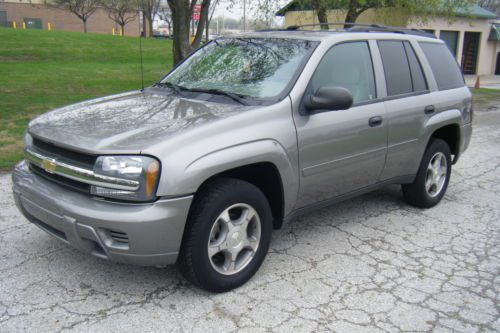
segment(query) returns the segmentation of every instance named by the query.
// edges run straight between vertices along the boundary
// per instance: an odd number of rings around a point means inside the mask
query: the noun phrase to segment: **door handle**
[[[435,112],[435,106],[433,105],[429,105],[425,107],[424,110],[425,114],[431,114]]]
[[[380,116],[374,116],[369,119],[369,123],[368,121],[370,127],[374,127],[379,126],[382,124],[383,118]]]

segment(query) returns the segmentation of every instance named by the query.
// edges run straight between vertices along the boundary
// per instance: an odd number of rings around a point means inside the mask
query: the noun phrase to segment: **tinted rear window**
[[[441,44],[425,42],[421,42],[419,43],[430,65],[437,83],[439,90],[451,89],[465,86],[463,77],[456,61],[445,44]]]
[[[379,41],[378,44],[382,59],[385,74],[388,96],[400,95],[413,92],[413,87],[410,70],[406,53],[402,41]]]

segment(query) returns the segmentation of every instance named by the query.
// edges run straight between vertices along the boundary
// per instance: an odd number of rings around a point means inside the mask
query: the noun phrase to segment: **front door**
[[[463,49],[462,62],[461,64],[463,73],[467,75],[476,74],[477,70],[477,62],[479,50],[480,40],[481,33],[477,32],[465,32],[464,37]]]
[[[305,95],[311,94],[321,87],[328,86],[344,87],[349,90],[353,96],[354,104],[349,110],[329,111],[295,117],[298,138],[299,154],[299,162],[301,177],[298,208],[348,193],[376,183],[382,171],[386,157],[387,143],[387,124],[385,120],[385,108],[383,103],[377,101],[373,66],[369,44],[365,41],[340,43],[332,47],[325,55],[318,66],[309,84]]]

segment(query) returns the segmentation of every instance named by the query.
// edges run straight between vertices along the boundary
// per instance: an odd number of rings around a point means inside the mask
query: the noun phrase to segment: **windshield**
[[[204,90],[218,90],[243,96],[249,96],[259,98],[270,98],[279,96],[289,84],[306,56],[310,53],[316,42],[303,40],[267,38],[229,38],[215,40],[196,52],[167,76],[162,82],[174,84],[182,88]]]

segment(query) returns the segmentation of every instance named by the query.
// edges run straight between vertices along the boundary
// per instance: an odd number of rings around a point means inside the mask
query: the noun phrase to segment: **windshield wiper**
[[[244,98],[243,96],[235,93],[233,93],[218,89],[211,89],[191,88],[186,89],[193,92],[195,92],[206,93],[226,96],[241,104],[242,105],[248,106],[249,104]]]
[[[181,95],[181,90],[184,89],[184,88],[173,83],[169,82],[158,82],[154,85],[156,86],[163,87],[167,87],[173,90],[178,94]]]

